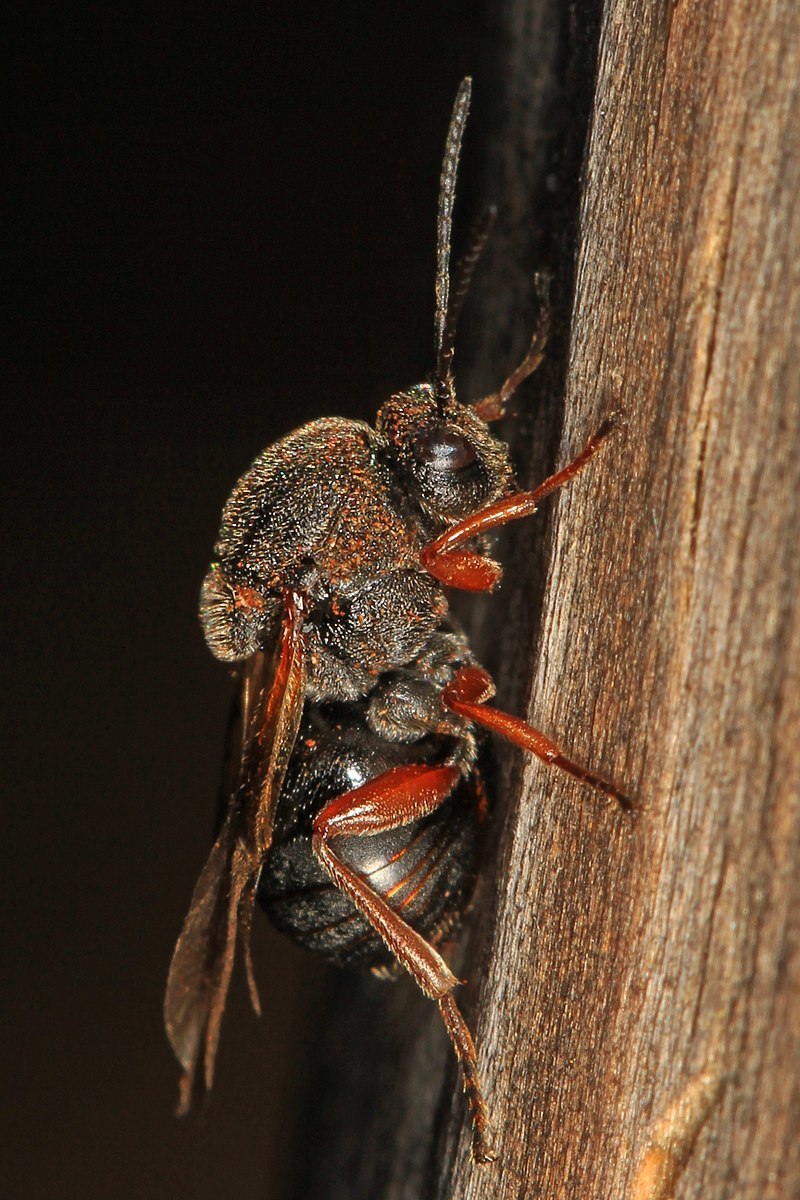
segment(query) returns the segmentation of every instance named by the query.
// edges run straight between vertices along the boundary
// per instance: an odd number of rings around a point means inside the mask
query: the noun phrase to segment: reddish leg
[[[557,767],[618,802],[624,810],[631,811],[634,806],[630,798],[609,781],[571,761],[548,737],[520,719],[484,704],[494,695],[494,686],[489,674],[479,667],[467,667],[458,671],[451,683],[443,689],[442,700],[445,706],[460,715],[495,732],[536,756],[546,764]]]
[[[550,333],[550,316],[548,304],[549,277],[543,274],[537,274],[535,283],[540,305],[540,315],[526,356],[498,391],[474,403],[473,407],[480,417],[487,422],[498,420],[505,415],[508,403],[522,382],[532,374],[540,364],[544,356],[544,349]]]
[[[400,827],[432,812],[446,800],[458,782],[460,773],[456,768],[447,766],[434,767],[411,765],[393,769],[362,786],[329,802],[314,819],[312,841],[313,850],[337,887],[346,894],[383,940],[393,955],[412,976],[425,994],[438,1002],[444,1023],[462,1067],[464,1085],[473,1118],[473,1155],[476,1161],[488,1162],[493,1158],[486,1141],[487,1113],[478,1078],[476,1056],[471,1036],[451,994],[458,981],[437,951],[402,919],[362,876],[342,862],[330,845],[331,838],[370,835]]]
[[[570,480],[582,470],[600,448],[615,426],[612,418],[606,420],[577,457],[560,471],[550,476],[533,491],[513,493],[457,523],[423,548],[420,556],[423,567],[435,578],[446,585],[472,591],[492,591],[503,572],[498,564],[472,551],[459,549],[463,544],[488,531],[522,517],[532,515],[545,497]]]

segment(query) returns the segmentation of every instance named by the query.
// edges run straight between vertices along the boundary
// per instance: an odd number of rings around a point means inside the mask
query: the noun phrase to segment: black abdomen
[[[330,800],[395,767],[413,763],[430,764],[446,762],[454,747],[454,738],[433,735],[409,744],[388,741],[371,731],[365,722],[363,704],[320,705],[308,703],[278,804],[272,845],[261,875],[257,897],[274,924],[298,943],[339,964],[387,968],[395,962],[376,933],[344,894],[333,885],[311,850],[311,824],[316,813]],[[332,844],[338,857],[365,877],[376,891],[423,936],[436,943],[457,923],[472,890],[476,868],[482,782],[477,768],[456,789],[448,801],[428,817],[380,835],[343,838]]]

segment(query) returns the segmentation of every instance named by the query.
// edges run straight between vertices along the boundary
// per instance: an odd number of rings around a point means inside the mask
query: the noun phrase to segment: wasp
[[[490,431],[520,384],[541,361],[548,330],[546,301],[526,357],[497,392],[466,405],[456,397],[453,360],[458,315],[491,223],[491,213],[479,223],[450,285],[450,246],[457,168],[471,93],[469,77],[459,86],[446,139],[438,202],[434,370],[430,379],[387,399],[374,425],[338,418],[314,420],[263,451],[236,485],[224,509],[214,557],[202,587],[200,617],[210,650],[238,671],[238,695],[222,818],[172,957],[165,1002],[166,1032],[183,1071],[178,1112],[188,1111],[200,1063],[206,1087],[210,1087],[237,943],[242,946],[252,1003],[260,1011],[248,940],[256,898],[290,936],[336,962],[360,964],[386,974],[403,967],[437,1005],[459,1061],[473,1121],[473,1157],[482,1163],[493,1159],[473,1040],[453,996],[458,982],[439,950],[463,914],[473,884],[480,828],[489,804],[482,761],[490,730],[628,807],[628,799],[615,785],[570,760],[544,733],[489,704],[495,687],[449,614],[446,588],[491,592],[502,572],[488,552],[491,530],[536,511],[542,500],[582,470],[604,442],[614,423],[607,420],[574,460],[531,492],[516,488],[507,445]]]

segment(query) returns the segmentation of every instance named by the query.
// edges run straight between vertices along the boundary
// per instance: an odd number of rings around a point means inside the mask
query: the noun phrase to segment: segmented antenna
[[[466,77],[459,86],[447,134],[441,176],[437,220],[437,254],[435,332],[435,368],[434,385],[440,417],[444,415],[445,404],[453,396],[452,363],[454,348],[454,330],[448,327],[449,285],[449,266],[453,210],[458,162],[471,96],[471,77]]]
[[[467,242],[467,248],[463,256],[457,261],[451,282],[450,296],[444,334],[444,345],[454,346],[457,329],[462,308],[469,291],[474,273],[493,228],[498,211],[493,205],[484,210],[470,231]]]

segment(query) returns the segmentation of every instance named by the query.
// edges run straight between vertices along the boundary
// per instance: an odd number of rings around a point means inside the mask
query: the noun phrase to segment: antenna
[[[454,328],[448,324],[449,292],[450,283],[449,267],[453,210],[458,162],[471,96],[471,77],[466,77],[460,84],[455,100],[447,135],[441,175],[437,219],[435,339],[435,363],[434,386],[440,417],[443,417],[446,404],[453,396],[452,362],[454,350]]]
[[[462,308],[469,291],[473,276],[496,220],[497,210],[493,205],[484,210],[470,231],[467,243],[467,248],[462,258],[457,262],[451,283],[451,290],[444,334],[444,346],[454,346],[458,324]]]

